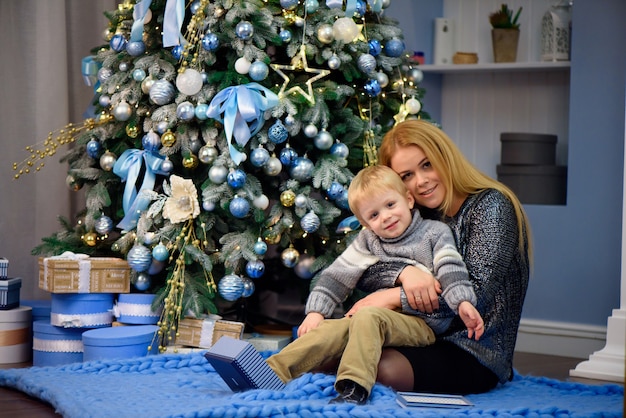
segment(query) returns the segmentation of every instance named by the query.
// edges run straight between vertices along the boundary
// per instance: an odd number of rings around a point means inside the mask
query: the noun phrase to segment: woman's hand
[[[395,310],[401,307],[400,292],[400,287],[391,288],[380,290],[370,294],[356,302],[345,315],[345,316],[349,317],[355,314],[361,307],[371,306]]]
[[[299,327],[297,332],[298,338],[315,328],[319,326],[324,319],[324,317],[322,314],[315,312],[308,313],[303,321]]]
[[[415,266],[408,266],[403,269],[398,278],[397,283],[401,284],[406,294],[409,305],[416,310],[427,313],[431,313],[439,308],[438,296],[442,291],[440,283],[435,279],[433,275]]]

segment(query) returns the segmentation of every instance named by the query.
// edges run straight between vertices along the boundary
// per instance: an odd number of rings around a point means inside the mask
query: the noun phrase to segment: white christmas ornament
[[[196,70],[188,68],[183,72],[178,74],[176,81],[176,86],[180,92],[188,96],[197,94],[201,89],[203,84],[202,75]]]
[[[415,98],[411,98],[406,101],[405,106],[409,114],[417,114],[421,110],[421,106],[420,102],[416,99]]]
[[[235,69],[238,73],[243,75],[248,73],[251,65],[251,62],[244,57],[240,57],[242,58],[237,59],[235,63]]]
[[[341,41],[345,43],[350,43],[354,41],[360,33],[360,29],[359,28],[352,18],[344,17],[336,20],[333,26],[333,35],[335,39]]]

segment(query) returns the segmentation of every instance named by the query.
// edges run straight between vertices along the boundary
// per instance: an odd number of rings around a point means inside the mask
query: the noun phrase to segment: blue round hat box
[[[51,316],[50,321],[52,325],[68,328],[90,328],[111,327],[113,320],[113,314],[114,294],[110,293],[51,293]]]
[[[45,300],[22,300],[21,303],[22,306],[30,306],[32,309],[32,316],[33,322],[41,320],[47,320],[49,323],[51,311],[51,300],[47,299]]]
[[[152,304],[156,295],[152,294],[146,294],[135,293],[131,294],[120,294],[114,310],[115,315],[118,321],[125,324],[157,324],[160,318],[161,312],[161,308],[154,312],[152,309]]]
[[[158,341],[155,340],[153,345],[153,339],[159,327],[155,325],[128,325],[126,326],[118,326],[106,328],[94,329],[84,332],[82,336],[84,349],[83,358],[84,361],[139,357],[158,353]],[[147,350],[151,345],[151,351]]]
[[[55,366],[79,362],[83,362],[83,351],[82,334],[87,330],[80,328],[68,328],[58,327],[50,324],[49,320],[38,320],[33,322],[33,329],[34,333],[33,342],[33,366]]]

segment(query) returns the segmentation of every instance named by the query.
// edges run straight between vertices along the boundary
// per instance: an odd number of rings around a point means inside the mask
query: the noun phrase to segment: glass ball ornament
[[[279,243],[281,239],[281,235],[279,231],[272,229],[270,229],[263,232],[263,238],[266,243],[271,244],[277,244]]]
[[[280,0],[280,4],[283,9],[289,10],[293,10],[298,6],[299,0]]]
[[[242,293],[242,297],[246,298],[251,296],[254,293],[255,289],[255,285],[254,283],[251,279],[244,277],[242,279],[244,289]]]
[[[248,73],[251,79],[255,81],[261,81],[267,78],[269,74],[269,68],[265,62],[258,60],[251,64]]]
[[[125,131],[128,137],[132,138],[136,138],[138,136],[139,130],[137,126],[131,123],[132,124],[128,124],[125,128]]]
[[[191,96],[199,93],[203,85],[203,80],[202,76],[200,72],[196,70],[191,68],[187,68],[182,72],[177,75],[176,82],[176,88],[182,93],[186,95]]]
[[[289,146],[284,147],[280,152],[279,158],[280,160],[283,165],[288,167],[292,165],[298,156],[297,152],[292,148]]]
[[[205,103],[200,103],[195,106],[195,117],[199,120],[204,120],[208,119],[207,110],[208,112],[209,106],[209,105]]]
[[[152,253],[146,246],[139,244],[135,244],[129,251],[126,258],[128,263],[131,268],[137,272],[141,272],[146,271],[149,267],[152,261]]]
[[[86,151],[90,158],[98,158],[102,149],[100,142],[94,139],[92,139],[87,143],[86,147]]]
[[[113,222],[111,218],[105,215],[102,215],[96,220],[95,225],[95,229],[98,234],[103,235],[110,233],[113,229]]]
[[[125,50],[127,42],[126,38],[121,34],[117,34],[113,36],[109,42],[110,48],[117,52],[119,52]]]
[[[94,232],[88,232],[82,236],[82,241],[88,246],[92,247],[96,246],[98,237],[96,233]]]
[[[312,265],[315,261],[315,257],[307,254],[303,254],[294,268],[294,272],[299,278],[307,280],[312,278],[315,273],[312,269]]]
[[[269,153],[264,147],[259,147],[252,150],[250,154],[250,161],[252,165],[258,168],[262,167],[266,164],[270,157]]]
[[[418,68],[412,67],[406,72],[406,76],[408,80],[416,84],[420,83],[423,79],[423,72]]]
[[[141,41],[131,41],[133,42],[128,42],[126,46],[126,50],[128,54],[134,57],[137,57],[143,55],[146,51],[146,45]]]
[[[382,72],[378,72],[376,75],[376,79],[377,79],[381,88],[386,88],[389,83],[389,79],[386,73]]]
[[[355,15],[357,15],[359,17],[363,17],[365,14],[367,9],[367,5],[364,0],[357,0],[355,11]]]
[[[169,128],[169,123],[166,121],[159,121],[156,125],[156,132],[162,135],[163,134],[167,132]]]
[[[174,169],[174,165],[172,161],[168,158],[166,156],[166,158],[161,164],[161,168],[160,166],[161,171],[163,171],[167,173],[169,173]]]
[[[211,32],[207,33],[206,33],[202,39],[201,43],[203,48],[208,51],[216,51],[219,47],[220,44],[219,39],[217,35]]]
[[[382,89],[377,79],[369,79],[364,85],[364,89],[366,93],[369,97],[375,97],[379,95],[382,91]]]
[[[331,148],[334,142],[333,136],[326,130],[323,130],[316,135],[314,139],[314,143],[315,147],[321,150],[327,150]]]
[[[215,203],[211,201],[206,200],[202,202],[203,211],[204,210],[208,212],[212,212],[215,209],[216,205]]]
[[[230,274],[225,276],[219,281],[218,286],[218,291],[221,297],[228,301],[235,301],[241,297],[243,293],[244,289],[243,281],[241,277],[235,274]]]
[[[252,38],[254,34],[254,28],[252,24],[248,21],[241,21],[236,25],[235,29],[235,33],[237,37],[243,40],[248,40]]]
[[[244,57],[239,57],[235,62],[235,68],[236,72],[243,75],[248,74],[250,67],[252,63],[246,58]]]
[[[146,77],[146,71],[140,68],[137,68],[133,70],[132,75],[133,79],[138,82],[142,82]]]
[[[162,243],[158,243],[152,250],[152,257],[156,260],[160,261],[164,261],[168,259],[169,257],[169,251],[167,248],[167,246]]]
[[[335,54],[333,54],[328,60],[328,66],[331,70],[335,70],[339,69],[341,65],[341,61],[339,57]]]
[[[150,90],[154,84],[156,80],[152,77],[151,76],[147,76],[141,83],[141,88],[143,93],[145,94],[149,94]]]
[[[221,184],[225,182],[228,174],[228,169],[222,165],[213,165],[209,170],[208,176],[211,181],[216,184]]]
[[[399,39],[395,38],[386,42],[385,47],[385,54],[390,57],[400,57],[405,50],[405,46],[404,42]]]
[[[344,159],[348,158],[349,154],[349,150],[348,146],[343,143],[339,142],[335,142],[332,146],[330,150],[331,155],[335,156],[335,157]]]
[[[307,206],[308,200],[306,196],[302,194],[297,194],[294,201],[294,205],[298,208],[304,208]]]
[[[150,287],[151,283],[150,275],[146,272],[142,272],[138,274],[137,274],[132,283],[136,290],[140,291],[141,292],[147,291]]]
[[[292,41],[293,35],[291,31],[287,29],[284,29],[280,31],[279,35],[281,39],[284,43],[288,43]]]
[[[99,162],[100,166],[104,171],[108,171],[108,172],[112,171],[113,167],[115,164],[117,160],[117,158],[115,154],[109,151],[106,151],[100,158]]]
[[[248,201],[244,198],[239,196],[235,196],[231,201],[229,205],[229,210],[232,215],[239,219],[243,218],[247,216],[250,210],[250,205]]]
[[[176,142],[176,135],[172,132],[168,130],[168,131],[164,132],[161,137],[161,144],[166,147],[172,147]]]
[[[150,99],[156,104],[161,106],[172,102],[174,98],[176,93],[176,89],[169,81],[161,79],[162,80],[156,80],[150,89],[149,94]]]
[[[184,49],[182,45],[177,45],[172,48],[171,53],[174,59],[179,61],[182,56]]]
[[[253,250],[255,254],[262,256],[266,253],[268,248],[267,243],[263,241],[259,238],[255,244],[254,245]]]
[[[298,157],[291,168],[290,172],[290,176],[294,179],[303,182],[308,180],[312,177],[313,173],[314,165],[312,161],[306,157]]]
[[[126,101],[122,101],[116,105],[113,109],[112,113],[115,119],[119,121],[127,121],[132,115],[132,108]]]
[[[336,206],[340,208],[345,210],[349,209],[348,194],[348,190],[344,188],[343,192],[335,199],[335,202]]]
[[[253,206],[258,209],[263,210],[267,209],[269,206],[269,199],[266,195],[262,194],[258,196],[256,196],[253,200]]]
[[[297,264],[299,260],[300,254],[295,248],[290,247],[282,251],[281,256],[281,261],[284,266],[289,268],[293,268]]]
[[[183,167],[187,168],[188,169],[194,169],[198,167],[199,163],[197,156],[193,154],[186,155],[188,156],[183,157],[182,162]]]
[[[99,69],[97,73],[97,77],[100,82],[104,82],[113,75],[113,70],[107,67],[103,67]]]
[[[215,161],[219,154],[216,148],[208,145],[204,145],[199,149],[198,154],[198,159],[204,164],[211,164]]]
[[[375,57],[379,55],[380,54],[382,50],[382,46],[379,40],[376,39],[372,39],[368,41],[369,53],[370,54]]]
[[[414,98],[411,98],[406,101],[405,106],[406,109],[408,113],[414,115],[419,113],[421,109],[421,104],[418,100]]]
[[[307,138],[314,138],[318,133],[319,132],[318,128],[314,125],[313,124],[309,124],[305,126],[303,132]]]
[[[334,200],[340,196],[344,189],[343,185],[339,182],[333,181],[330,186],[326,189],[326,193],[329,198],[329,199]]]
[[[265,265],[262,260],[251,260],[247,262],[245,269],[247,274],[250,278],[255,279],[262,277],[265,272]]]
[[[377,62],[376,64],[376,59],[373,55],[369,54],[363,54],[358,57],[357,62],[357,66],[363,73],[367,74],[371,74],[376,68]]]
[[[316,13],[319,8],[319,1],[317,0],[305,0],[305,8],[308,14],[309,13]]]
[[[66,184],[69,189],[73,191],[79,191],[83,186],[83,182],[72,175],[67,175],[66,178]]]
[[[328,44],[332,43],[334,39],[333,32],[333,26],[329,24],[321,24],[318,28],[316,32],[317,37],[320,42],[324,44]]]
[[[279,144],[284,142],[288,139],[289,135],[287,129],[284,125],[280,119],[277,119],[273,125],[269,128],[268,133],[268,137],[270,141],[276,144]]]
[[[332,32],[334,39],[346,43],[351,43],[356,39],[360,32],[360,30],[357,25],[351,17],[342,17],[335,21],[332,28],[333,30]]]
[[[281,204],[285,207],[290,207],[294,205],[296,196],[294,192],[291,190],[284,190],[280,195],[280,200]]]
[[[177,118],[183,121],[189,121],[195,118],[195,107],[190,101],[185,101],[178,104],[176,111]]]
[[[310,211],[301,218],[300,224],[303,230],[308,233],[313,233],[319,229],[321,222],[318,216],[314,211]]]
[[[228,172],[227,178],[227,182],[229,186],[235,189],[238,189],[244,186],[246,181],[246,174],[243,170],[239,169],[235,169]]]
[[[107,95],[101,95],[98,99],[98,104],[99,102],[100,106],[105,107],[105,108],[109,106],[111,102],[111,97]]]
[[[282,164],[280,160],[280,159],[275,156],[271,156],[263,167],[263,170],[266,175],[271,176],[276,176],[280,174],[282,170]]]

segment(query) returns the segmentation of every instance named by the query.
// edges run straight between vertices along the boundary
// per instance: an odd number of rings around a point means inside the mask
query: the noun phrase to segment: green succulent
[[[513,17],[513,10],[509,9],[506,4],[502,4],[501,8],[497,11],[489,15],[489,20],[493,28],[500,28],[519,29],[518,19],[522,10],[522,7],[520,7]]]

